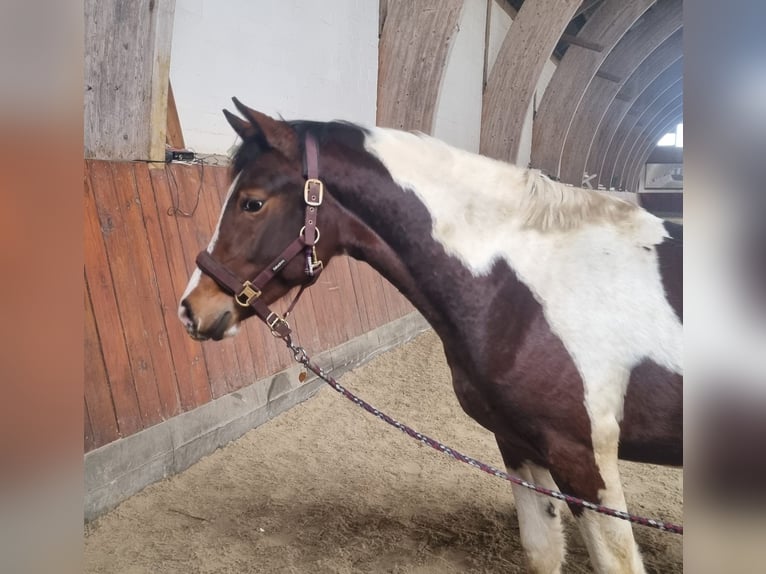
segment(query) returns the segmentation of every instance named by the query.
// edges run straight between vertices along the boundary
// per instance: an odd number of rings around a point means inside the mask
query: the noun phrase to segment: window
[[[664,134],[657,143],[658,146],[673,146],[681,148],[683,147],[683,123],[679,123],[676,127],[674,131]]]

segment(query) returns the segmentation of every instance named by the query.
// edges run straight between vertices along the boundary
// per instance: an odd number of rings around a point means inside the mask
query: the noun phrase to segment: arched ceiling
[[[481,151],[487,155],[516,162],[522,126],[544,64],[552,56],[561,58],[536,112],[533,130],[531,165],[572,184],[581,185],[585,173],[598,176],[593,180],[608,187],[613,179],[628,190],[636,190],[641,159],[653,150],[655,131],[664,129],[679,117],[680,106],[673,112],[673,103],[682,99],[682,0],[506,0],[518,13],[488,79],[482,117]]]

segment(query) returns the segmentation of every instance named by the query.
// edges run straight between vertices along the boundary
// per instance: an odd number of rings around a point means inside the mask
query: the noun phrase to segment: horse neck
[[[434,239],[432,214],[418,196],[395,183],[387,169],[375,156],[368,153],[355,153],[352,161],[339,152],[323,157],[323,175],[334,197],[343,207],[340,223],[342,248],[353,257],[367,262],[400,290],[427,319],[448,345],[448,340],[470,337],[477,317],[488,312],[487,299],[496,296],[498,283],[512,290],[517,281],[512,271],[501,263],[484,277],[478,278],[454,256],[446,252],[442,244]],[[513,307],[513,301],[504,300],[505,309]],[[445,188],[445,196],[455,191]]]

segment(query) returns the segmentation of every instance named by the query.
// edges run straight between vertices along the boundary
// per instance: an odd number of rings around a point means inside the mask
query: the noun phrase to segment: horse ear
[[[251,124],[228,111],[229,110],[223,109],[223,112],[228,122],[237,134],[244,140],[256,134],[255,130]]]
[[[244,105],[234,96],[232,100],[236,107],[251,124],[251,128],[256,132],[261,132],[269,146],[278,150],[289,159],[298,160],[300,159],[298,138],[296,132],[287,122],[276,120],[265,114],[252,109]]]

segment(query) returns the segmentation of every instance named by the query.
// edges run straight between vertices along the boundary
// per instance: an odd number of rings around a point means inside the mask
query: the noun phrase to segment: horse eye
[[[263,206],[263,201],[251,198],[243,199],[241,206],[242,210],[248,212],[256,212],[260,210]]]

